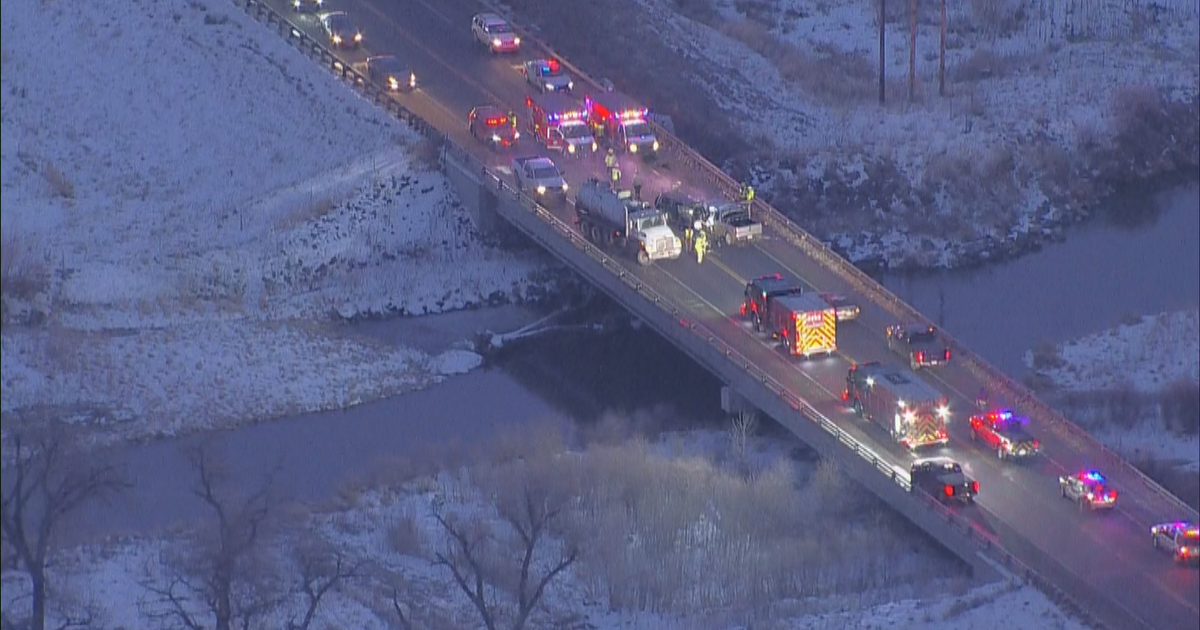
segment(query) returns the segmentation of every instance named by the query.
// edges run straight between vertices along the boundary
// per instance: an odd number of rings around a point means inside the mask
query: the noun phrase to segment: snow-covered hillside
[[[1200,468],[1200,437],[1195,429],[1200,411],[1200,311],[1187,310],[1137,318],[1119,326],[1055,346],[1048,346],[1028,351],[1025,356],[1026,363],[1037,375],[1035,379],[1075,419],[1085,424],[1091,432],[1111,447],[1137,460],[1147,458],[1182,462],[1190,468]]]
[[[945,96],[937,93],[941,18],[938,2],[919,3],[916,28],[914,96],[909,98],[911,24],[908,2],[887,2],[885,62],[887,105],[878,105],[879,41],[878,0],[639,0],[624,12],[606,12],[603,19],[585,3],[578,8],[549,0],[509,0],[520,21],[533,24],[552,47],[672,117],[681,135],[739,176],[753,180],[773,203],[856,260],[884,266],[949,266],[996,258],[1058,233],[1059,226],[1082,217],[1119,185],[1136,184],[1171,172],[1193,178],[1200,161],[1196,100],[1200,89],[1200,10],[1193,0],[1056,2],[1000,0],[946,3]]]
[[[364,100],[231,4],[221,0],[131,0],[116,10],[110,4],[13,0],[3,4],[2,152],[3,220],[3,411],[76,418],[125,437],[175,433],[302,411],[344,406],[416,387],[462,366],[352,335],[322,321],[390,313],[427,313],[538,296],[550,274],[540,253],[511,254],[483,243],[441,174],[422,163],[418,136]]]

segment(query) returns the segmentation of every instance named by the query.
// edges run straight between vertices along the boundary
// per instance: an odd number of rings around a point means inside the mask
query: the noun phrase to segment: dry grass
[[[1011,73],[1015,65],[1012,58],[999,55],[990,49],[978,49],[965,60],[955,65],[949,72],[951,80],[957,82],[976,82],[1003,77]]]
[[[285,231],[321,218],[338,206],[332,197],[323,197],[311,195],[304,202],[299,204],[288,213],[278,218],[275,222],[275,228],[280,231]]]
[[[972,22],[975,28],[982,33],[993,38],[1011,36],[1022,28],[1027,18],[1024,0],[970,0]]]
[[[0,286],[4,295],[27,300],[46,288],[49,276],[44,253],[36,243],[32,243],[27,235],[14,228],[9,227],[0,238]]]
[[[74,185],[60,169],[51,160],[46,160],[42,166],[41,172],[51,191],[54,196],[70,200],[75,198],[75,192]]]
[[[767,26],[757,21],[746,19],[727,22],[720,27],[722,33],[739,41],[767,60],[778,70],[785,81],[797,84],[813,95],[831,102],[842,104],[859,102],[874,97],[873,82],[876,70],[866,58],[825,43],[817,44],[811,54],[774,35]]]
[[[404,510],[397,515],[393,524],[388,531],[387,538],[391,549],[402,555],[417,557],[422,557],[425,553],[426,542],[422,531],[418,525],[414,514],[408,510]]]
[[[1166,429],[1179,433],[1193,435],[1200,433],[1200,383],[1184,380],[1174,382],[1162,391],[1159,404],[1163,423]]]

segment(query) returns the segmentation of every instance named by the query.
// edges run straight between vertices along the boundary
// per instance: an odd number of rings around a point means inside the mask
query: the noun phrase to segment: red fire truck
[[[586,109],[576,100],[565,94],[557,92],[551,92],[526,98],[526,104],[530,111],[530,126],[535,137],[550,150],[561,151],[566,155],[581,156],[593,154],[598,147],[587,121]]]
[[[859,416],[875,423],[887,430],[895,441],[910,449],[915,449],[925,446],[948,443],[946,424],[950,416],[947,398],[911,372],[877,362],[853,365],[848,371],[843,399]]]
[[[638,104],[631,98],[621,93],[608,91],[584,97],[588,119],[597,137],[604,139],[606,145],[633,153],[641,152],[646,153],[659,151],[659,143],[651,127],[647,121],[648,110]]]
[[[780,338],[788,354],[808,358],[818,354],[831,354],[836,351],[836,311],[815,293],[803,293],[768,297],[766,304],[766,323],[772,336]]]

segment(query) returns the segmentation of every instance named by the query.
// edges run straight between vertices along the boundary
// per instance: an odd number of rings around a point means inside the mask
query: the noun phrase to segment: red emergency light
[[[486,125],[490,127],[501,126],[508,122],[508,117],[493,117],[486,120]]]
[[[577,111],[566,111],[568,112],[554,113],[547,115],[547,120],[550,122],[563,122],[579,120],[583,120],[584,116],[583,112]]]
[[[548,59],[546,66],[549,70],[553,72],[557,72],[560,68],[559,62],[555,59]]]

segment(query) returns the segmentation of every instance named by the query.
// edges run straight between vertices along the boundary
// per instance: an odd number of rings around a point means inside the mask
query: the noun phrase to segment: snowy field
[[[874,0],[639,0],[624,22],[577,42],[571,35],[598,18],[555,6],[553,0],[509,0],[521,20],[535,23],[545,38],[597,74],[613,73],[618,87],[650,100],[653,107],[673,116],[682,134],[738,175],[753,179],[770,200],[817,234],[838,244],[852,259],[892,266],[950,266],[997,255],[1014,241],[1051,235],[1110,193],[1113,182],[1136,182],[1162,172],[1194,173],[1197,148],[1195,102],[1200,88],[1200,15],[1194,0],[1159,0],[1132,4],[1118,0],[1044,2],[1040,0],[979,0],[947,3],[946,94],[938,96],[940,14],[934,1],[919,5],[915,53],[915,99],[908,99],[910,44],[909,3],[888,2],[886,58],[887,106],[878,106],[878,2]],[[608,37],[639,42],[628,51],[592,52]],[[642,41],[655,48],[656,70],[640,70]],[[1159,95],[1182,106],[1164,109]]]
[[[0,155],[3,195],[3,410],[6,418],[19,413],[72,418],[129,438],[178,433],[305,411],[340,407],[423,386],[444,372],[462,371],[462,355],[438,358],[359,337],[330,322],[366,316],[434,313],[481,304],[538,298],[551,275],[541,254],[506,253],[482,242],[442,175],[415,158],[418,138],[224,0],[132,0],[116,12],[107,4],[15,0],[3,3],[2,151]]]
[[[1051,396],[1064,400],[1063,405],[1093,433],[1112,448],[1137,460],[1147,457],[1180,462],[1191,468],[1200,468],[1200,440],[1195,431],[1167,430],[1164,425],[1173,426],[1196,412],[1195,392],[1200,380],[1200,311],[1189,310],[1142,317],[1128,323],[1053,347],[1040,348],[1026,352],[1026,362],[1046,384],[1058,391]]]
[[[235,562],[235,611],[264,600],[272,603],[251,626],[280,629],[301,618],[306,606],[302,578],[307,575],[320,587],[339,565],[345,574],[321,600],[312,627],[349,627],[367,630],[401,627],[392,599],[416,627],[446,630],[479,626],[479,613],[452,580],[451,564],[471,578],[466,558],[438,517],[469,539],[474,556],[487,566],[485,591],[499,619],[510,619],[523,548],[513,529],[532,513],[551,514],[534,552],[531,573],[535,582],[574,549],[576,558],[550,583],[527,628],[730,630],[744,627],[817,630],[902,627],[926,630],[1026,628],[1083,629],[1035,589],[1014,582],[973,586],[951,561],[905,533],[895,517],[869,507],[874,500],[845,490],[839,473],[818,465],[788,460],[776,443],[751,437],[745,451],[737,451],[725,433],[670,434],[654,444],[593,445],[580,452],[564,453],[555,447],[512,444],[463,468],[442,468],[446,462],[399,462],[370,481],[347,489],[334,506],[281,513],[265,538],[243,553],[255,563]],[[56,556],[53,569],[62,610],[94,609],[106,627],[138,628],[163,618],[163,589],[174,582],[176,597],[186,593],[180,577],[196,584],[214,547],[195,546],[205,530],[175,532],[170,538],[114,540],[105,545],[70,549]],[[5,610],[14,615],[27,599],[21,574],[5,574]],[[181,600],[195,620],[208,617],[200,600]],[[828,508],[819,516],[803,507],[816,499]],[[547,511],[523,510],[527,495]],[[230,506],[241,506],[219,488],[217,495]],[[931,600],[916,593],[945,593]],[[749,479],[732,469],[751,470]]]

